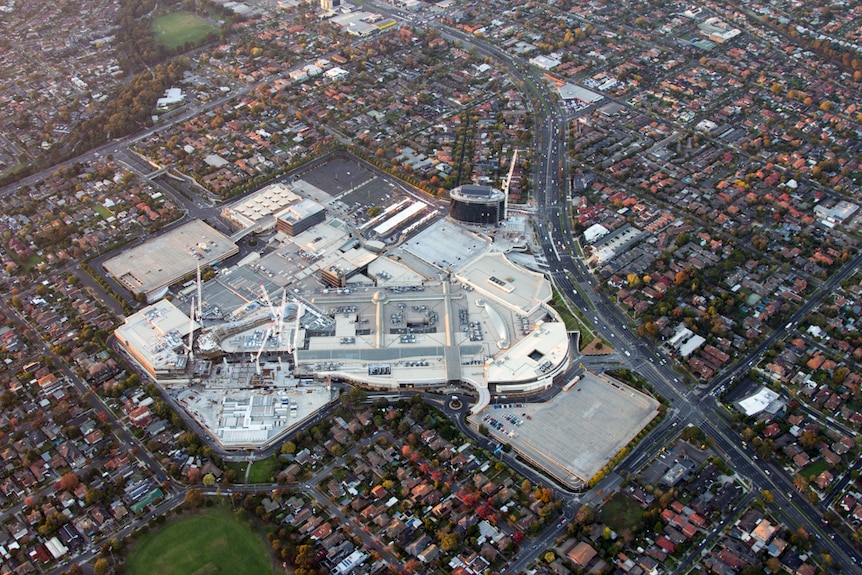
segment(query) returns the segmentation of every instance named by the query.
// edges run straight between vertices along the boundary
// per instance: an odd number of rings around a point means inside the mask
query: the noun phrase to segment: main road
[[[496,47],[456,30],[439,26],[443,35],[473,46],[479,53],[504,63],[522,84],[532,105],[536,127],[534,143],[534,197],[536,205],[535,227],[553,282],[568,300],[588,317],[594,317],[596,330],[617,349],[623,351],[622,362],[645,378],[653,388],[671,402],[669,417],[629,455],[622,467],[633,470],[656,455],[679,425],[697,425],[709,436],[738,475],[746,480],[751,491],[770,492],[779,516],[790,527],[805,526],[831,554],[841,572],[852,572],[857,570],[855,549],[820,520],[821,511],[803,497],[793,497],[792,483],[780,468],[766,464],[741,444],[738,433],[733,429],[722,408],[708,392],[729,383],[750,368],[763,352],[816,306],[862,263],[862,253],[857,255],[827,281],[793,315],[784,330],[776,330],[744,358],[725,370],[711,385],[699,391],[692,390],[684,383],[663,354],[657,353],[653,343],[639,337],[628,328],[629,320],[605,294],[594,290],[592,275],[580,257],[574,256],[571,219],[568,215],[567,188],[561,185],[566,179],[566,118],[555,97],[548,92],[548,82],[538,73]],[[515,574],[536,558],[541,550],[539,546],[528,548],[520,559],[508,571]],[[538,539],[550,541],[563,530],[552,527]],[[594,501],[595,489],[581,497],[581,501]]]

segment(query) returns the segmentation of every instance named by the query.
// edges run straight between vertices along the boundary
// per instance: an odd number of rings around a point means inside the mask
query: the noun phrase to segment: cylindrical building
[[[450,210],[449,214],[453,219],[467,223],[484,224],[496,224],[505,219],[505,196],[501,190],[489,186],[477,185],[463,185],[450,190]]]

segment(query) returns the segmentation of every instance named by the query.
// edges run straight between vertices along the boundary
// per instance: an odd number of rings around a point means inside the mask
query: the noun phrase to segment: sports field
[[[204,38],[208,32],[218,32],[218,28],[194,14],[187,12],[178,12],[160,16],[154,19],[151,26],[151,30],[157,43],[171,48],[175,48],[189,42],[193,45],[198,45]]]
[[[264,539],[248,527],[247,523],[238,521],[228,508],[214,507],[196,515],[179,519],[168,524],[162,529],[143,536],[132,546],[126,566],[126,572],[132,575],[272,575],[273,571],[268,550]]]

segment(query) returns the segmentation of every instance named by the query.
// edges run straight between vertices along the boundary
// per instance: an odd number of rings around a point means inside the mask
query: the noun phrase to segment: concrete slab
[[[137,294],[150,294],[164,288],[195,272],[199,264],[202,268],[213,262],[221,261],[237,253],[239,248],[230,239],[201,220],[192,220],[186,224],[149,239],[143,243],[129,249],[103,263],[103,267],[116,279],[131,291]]]
[[[478,255],[486,251],[490,242],[478,234],[447,220],[441,219],[414,236],[402,245],[400,249],[442,270],[457,271],[461,269]]]
[[[490,436],[501,442],[510,444],[518,453],[572,488],[582,487],[645,427],[658,413],[658,401],[618,381],[588,373],[571,389],[542,404],[502,404],[509,407],[490,406],[484,413],[471,416],[470,421],[477,425],[481,423],[490,429]],[[501,424],[499,429],[492,424],[492,419]]]

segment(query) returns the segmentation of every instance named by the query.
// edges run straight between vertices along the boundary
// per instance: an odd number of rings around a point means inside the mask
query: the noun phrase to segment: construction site
[[[268,444],[334,399],[330,382],[341,381],[381,390],[467,385],[476,391],[475,413],[487,407],[493,393],[525,394],[549,388],[555,376],[569,367],[569,337],[562,320],[549,304],[553,294],[547,278],[513,263],[505,253],[524,244],[523,225],[469,226],[443,217],[443,210],[424,199],[398,190],[395,183],[339,158],[336,166],[322,166],[289,182],[289,191],[279,190],[270,215],[253,208],[246,197],[240,207],[256,216],[246,223],[259,231],[266,218],[273,218],[274,226],[265,226],[264,248],[222,263],[212,280],[203,283],[198,265],[195,279],[172,287],[169,296],[128,317],[115,336],[131,358],[222,446],[229,449],[248,449]],[[290,228],[281,225],[285,210],[308,201],[290,215]],[[319,188],[340,172],[342,187]]]

